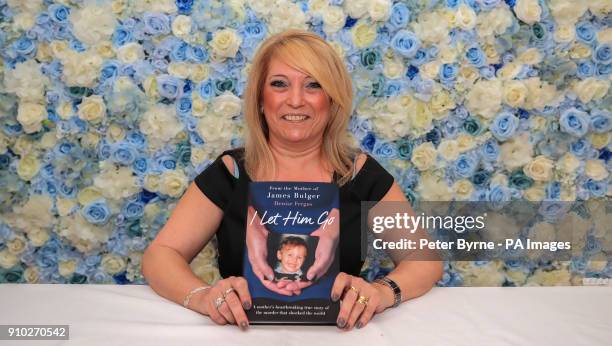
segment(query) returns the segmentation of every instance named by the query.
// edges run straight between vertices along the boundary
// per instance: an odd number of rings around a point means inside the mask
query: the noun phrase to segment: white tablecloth
[[[70,324],[70,340],[40,341],[0,341],[0,345],[208,345],[252,345],[256,346],[285,345],[415,345],[612,345],[612,287],[435,288],[426,295],[376,316],[365,328],[344,332],[332,326],[252,326],[244,333],[234,326],[218,326],[205,317],[158,296],[149,286],[88,285],[32,285],[4,284],[0,287],[0,324]]]

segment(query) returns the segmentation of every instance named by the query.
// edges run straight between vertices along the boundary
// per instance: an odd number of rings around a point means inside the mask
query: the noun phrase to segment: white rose
[[[24,270],[23,276],[25,281],[25,282],[29,284],[38,283],[39,278],[39,274],[38,267],[29,267]]]
[[[537,0],[518,0],[514,6],[514,10],[518,18],[524,22],[528,24],[533,24],[539,21],[541,16],[542,10],[539,5]]]
[[[106,115],[106,106],[103,99],[101,95],[93,95],[83,99],[81,103],[78,107],[78,116],[83,120],[88,121],[95,124],[100,122]]]
[[[587,103],[593,100],[598,100],[602,98],[607,94],[610,84],[609,80],[601,80],[590,77],[576,83],[573,88],[573,91],[577,94],[579,98],[583,103]]]
[[[156,104],[149,109],[143,116],[140,123],[140,129],[145,135],[149,136],[149,145],[155,148],[175,138],[178,134],[183,129],[183,125],[178,120],[176,116],[176,108],[172,105],[164,105]]]
[[[72,211],[78,209],[77,204],[74,200],[61,198],[58,197],[57,200],[56,205],[58,212],[59,216],[65,216],[69,215]]]
[[[172,32],[175,36],[182,37],[186,37],[190,34],[192,25],[192,22],[191,17],[183,15],[178,15],[174,20],[172,24]]]
[[[33,246],[38,247],[42,246],[50,239],[50,235],[48,231],[40,228],[36,228],[29,230],[27,233],[30,241]]]
[[[588,2],[584,1],[564,0],[550,0],[548,4],[551,13],[555,20],[559,24],[569,24],[574,25],[579,18],[584,14],[588,7]]]
[[[355,18],[360,18],[368,12],[369,5],[367,0],[345,0],[343,4],[345,10],[350,17]]]
[[[187,178],[182,170],[174,170],[170,171],[165,171],[161,176],[159,187],[159,191],[164,194],[173,197],[180,197],[186,189],[188,182]]]
[[[438,177],[433,174],[424,174],[421,178],[416,190],[420,197],[421,201],[448,201],[452,200],[453,190],[448,186],[443,178]]]
[[[99,249],[108,241],[111,231],[101,227],[91,224],[84,219],[80,213],[74,213],[69,216],[60,218],[60,224],[58,228],[57,234],[68,241],[68,243],[76,248],[81,252],[85,253]]]
[[[23,128],[26,133],[32,133],[40,131],[42,128],[42,121],[46,119],[47,114],[47,110],[43,105],[36,103],[31,103],[27,102],[25,103],[20,103],[18,108],[17,121],[21,124]]]
[[[66,260],[64,261],[59,261],[58,264],[58,270],[59,274],[65,278],[70,278],[75,271],[77,266],[77,261],[75,260]]]
[[[478,32],[479,36],[488,40],[494,40],[496,36],[503,34],[512,24],[512,13],[505,4],[503,4],[489,11],[481,11],[478,17]]]
[[[562,24],[557,27],[557,28],[554,33],[553,37],[556,42],[563,43],[567,43],[572,42],[575,38],[575,26],[572,24]]]
[[[322,10],[323,28],[324,31],[329,34],[334,33],[338,31],[344,27],[346,18],[346,15],[340,7],[336,6],[329,6]]]
[[[192,115],[195,117],[202,117],[206,114],[208,106],[208,103],[200,97],[199,97],[197,93],[192,93]]]
[[[15,255],[19,255],[26,249],[27,239],[22,235],[16,235],[12,240],[6,241],[6,246],[9,252]]]
[[[545,190],[543,185],[535,185],[530,188],[526,190],[523,192],[523,196],[526,200],[534,202],[538,202],[543,200],[546,194]]]
[[[141,45],[135,42],[130,42],[120,47],[117,52],[117,58],[122,62],[127,64],[131,64],[135,62],[144,58],[144,53],[143,49]]]
[[[188,79],[191,74],[191,65],[187,63],[175,62],[171,62],[168,66],[167,70],[170,75],[176,76],[182,79]]]
[[[49,85],[49,79],[41,72],[39,63],[32,59],[19,64],[18,63],[14,69],[9,69],[5,70],[4,83],[7,92],[15,93],[20,98],[20,102],[29,101],[27,102],[43,103],[45,100],[44,95],[46,86]]]
[[[267,17],[275,6],[275,0],[260,0],[258,1],[253,1],[250,5],[251,9],[261,16],[265,16]]]
[[[99,75],[103,60],[99,54],[93,50],[89,50],[85,52],[67,51],[59,56],[63,66],[63,81],[69,86],[74,86],[93,87]]]
[[[533,65],[539,64],[542,60],[542,56],[537,48],[529,48],[521,53],[517,58],[518,61],[524,64]]]
[[[475,83],[473,88],[469,92],[466,97],[467,100],[466,107],[471,113],[479,115],[486,119],[490,119],[501,109],[502,93],[501,82],[497,80],[486,81],[488,80],[482,80]]]
[[[436,150],[431,142],[425,142],[414,148],[412,155],[411,161],[417,168],[422,171],[426,170],[430,168],[434,165],[436,158],[437,154]]]
[[[462,3],[458,8],[455,14],[455,24],[460,28],[466,30],[470,30],[474,28],[476,24],[477,20],[476,14],[472,8]]]
[[[420,69],[420,72],[425,78],[430,79],[434,79],[438,76],[441,64],[437,61],[436,60],[428,62],[422,65]]]
[[[608,0],[590,0],[588,3],[589,8],[591,12],[592,13],[596,16],[600,17],[604,17],[609,14],[612,10],[612,3]]]
[[[609,173],[603,161],[599,160],[587,160],[585,166],[585,174],[590,178],[597,180],[603,180],[608,177]]]
[[[241,43],[241,37],[237,34],[235,30],[231,29],[224,29],[214,33],[212,41],[210,43],[214,54],[219,57],[230,58],[234,57],[238,50]]]
[[[612,43],[612,28],[610,27],[597,32],[597,41],[601,44],[606,44]]]
[[[375,41],[377,33],[375,26],[367,24],[365,21],[359,21],[351,30],[353,41],[356,47],[360,48],[364,48],[369,46]]]
[[[530,109],[542,110],[545,106],[550,105],[550,106],[555,105],[559,101],[557,92],[555,87],[545,82],[540,81],[539,76],[534,78],[530,78],[523,81],[528,90],[527,97],[524,104],[524,108]]]
[[[504,81],[514,79],[520,72],[522,68],[522,64],[520,64],[516,62],[510,62],[498,70],[496,74],[498,78]]]
[[[426,12],[420,14],[417,23],[412,23],[415,33],[424,44],[435,44],[448,42],[449,23],[447,18],[444,14],[437,12]]]
[[[504,102],[510,106],[516,108],[521,107],[524,103],[526,99],[528,90],[526,86],[520,81],[515,80],[511,80],[504,83],[504,87],[503,96]]]
[[[389,0],[370,0],[369,3],[368,12],[373,21],[385,21],[389,18],[390,12],[391,4]]]
[[[391,79],[395,79],[402,78],[406,73],[406,67],[404,63],[398,59],[395,58],[391,59],[383,59],[383,75],[387,78]]]
[[[12,9],[20,12],[23,11],[27,12],[31,12],[31,13],[40,11],[42,9],[43,1],[44,0],[32,0],[28,1],[16,0],[7,0],[6,3]]]
[[[580,165],[580,160],[576,158],[573,154],[569,153],[565,153],[557,162],[556,165],[557,169],[564,173],[569,174],[575,173],[577,169]]]
[[[501,161],[508,170],[513,170],[530,162],[532,157],[532,147],[529,141],[529,135],[525,132],[520,135],[512,138],[501,145],[500,152]]]
[[[130,167],[120,167],[118,168],[113,165],[106,165],[99,174],[93,178],[94,186],[106,198],[110,200],[117,200],[126,198],[138,192],[140,189],[136,176],[133,175]]]
[[[4,268],[5,269],[9,269],[16,265],[19,262],[18,257],[8,251],[8,249],[7,249],[0,251],[0,267]]]
[[[134,12],[154,12],[167,13],[171,14],[177,12],[177,8],[174,0],[134,0]]]
[[[236,96],[232,93],[227,91],[222,94],[216,97],[212,101],[212,109],[214,113],[220,116],[230,118],[235,117],[239,115],[241,111],[242,101]]]
[[[118,256],[113,254],[105,254],[102,258],[101,262],[101,266],[104,271],[112,275],[118,274],[124,271],[126,267],[126,263],[123,257]]]
[[[20,178],[24,180],[29,181],[35,176],[36,176],[40,169],[40,162],[34,154],[27,154],[26,156],[22,157],[19,161],[17,168],[17,172]]]
[[[74,34],[80,41],[89,45],[94,45],[98,42],[110,39],[110,38],[114,31],[117,23],[114,14],[109,6],[97,6],[89,5],[80,9],[76,9],[70,13],[70,20],[72,23],[74,29],[72,31]]]
[[[542,155],[539,155],[528,163],[523,169],[524,173],[531,178],[536,181],[546,182],[551,180],[553,175],[552,172],[554,164],[552,160]]]
[[[469,200],[474,191],[474,189],[473,185],[470,181],[466,179],[462,179],[455,182],[453,186],[454,195],[457,200]]]
[[[448,161],[453,161],[457,159],[459,155],[459,149],[457,141],[452,139],[445,139],[440,142],[438,147],[438,151],[443,158]]]

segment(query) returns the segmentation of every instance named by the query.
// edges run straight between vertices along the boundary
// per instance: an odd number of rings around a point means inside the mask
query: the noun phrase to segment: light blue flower
[[[600,133],[606,133],[612,130],[612,113],[608,111],[598,110],[593,110],[591,113],[590,123],[593,130],[593,132]]]
[[[178,98],[182,95],[183,91],[184,82],[182,80],[170,75],[161,75],[157,77],[157,83],[158,91],[161,96],[171,100]]]
[[[500,4],[502,0],[477,0],[477,2],[483,9],[487,10],[491,10],[495,8]]]
[[[70,9],[63,5],[59,4],[51,4],[48,8],[48,12],[51,19],[56,22],[61,23],[65,23],[67,20],[70,13]]]
[[[190,45],[186,52],[186,57],[188,61],[195,63],[201,63],[205,62],[208,58],[208,54],[206,50],[202,47],[197,45]]]
[[[132,164],[136,158],[137,154],[136,150],[130,144],[123,142],[115,144],[111,156],[112,161],[121,165],[127,166]]]
[[[595,72],[595,64],[592,62],[588,60],[582,60],[577,62],[577,77],[584,79],[593,76]]]
[[[410,20],[410,11],[408,7],[404,3],[400,2],[395,2],[391,8],[390,15],[387,23],[390,28],[394,30],[400,29],[406,27],[406,26]]]
[[[519,119],[509,112],[500,112],[490,126],[490,130],[492,133],[498,140],[503,141],[507,140],[513,137],[519,125]]]
[[[459,71],[459,66],[456,64],[443,64],[440,69],[439,74],[440,81],[443,83],[452,85],[456,79],[457,75]]]
[[[100,199],[90,203],[83,207],[81,211],[82,216],[90,223],[98,225],[102,225],[107,223],[110,217],[111,213],[110,209],[107,205],[105,200]]]
[[[465,55],[468,62],[472,65],[476,67],[481,67],[485,65],[486,63],[486,57],[484,53],[481,48],[477,46],[473,46],[469,48],[466,51]]]
[[[604,43],[606,44],[601,44],[596,47],[593,54],[593,59],[596,63],[601,64],[608,64],[612,63],[612,45],[608,43]]]
[[[162,13],[158,13],[146,12],[143,16],[144,28],[145,32],[150,35],[155,36],[166,34],[170,33],[170,21],[167,15]]]
[[[132,42],[134,38],[131,30],[122,26],[118,26],[113,34],[112,39],[112,43],[114,47],[120,47],[127,43]]]
[[[143,203],[139,201],[128,201],[124,206],[122,210],[123,215],[128,219],[135,219],[139,218],[144,215],[144,203]]]
[[[495,140],[489,139],[485,143],[484,142],[480,148],[481,157],[486,161],[497,161],[498,158],[500,154],[500,148],[498,144]]]
[[[401,55],[405,57],[409,58],[413,57],[420,46],[420,42],[417,36],[412,32],[405,30],[399,30],[393,37],[391,41],[391,45],[394,50]]]
[[[373,154],[377,157],[381,158],[382,159],[392,159],[397,158],[398,154],[397,149],[394,145],[388,142],[384,141],[377,141],[374,146]]]
[[[608,182],[605,180],[598,181],[591,179],[587,179],[584,185],[585,187],[590,193],[593,197],[604,197],[606,194],[608,190]]]
[[[585,135],[588,131],[589,127],[589,119],[587,113],[579,110],[575,108],[571,108],[564,111],[561,115],[559,121],[562,130],[567,133],[573,136],[577,137],[581,137]]]
[[[13,48],[17,54],[22,55],[28,57],[33,57],[36,53],[37,49],[35,43],[31,40],[26,37],[21,37],[21,38],[15,41],[13,45]]]
[[[595,27],[589,22],[583,21],[579,22],[576,26],[576,35],[577,39],[584,42],[589,44],[595,41],[596,33]]]
[[[464,178],[468,178],[472,176],[477,168],[478,162],[477,158],[472,155],[468,154],[461,154],[458,158],[454,163],[454,170],[456,174],[460,177]]]

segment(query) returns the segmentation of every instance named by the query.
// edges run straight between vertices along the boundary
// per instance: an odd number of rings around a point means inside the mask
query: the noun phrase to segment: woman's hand
[[[341,271],[337,276],[333,286],[331,296],[332,300],[336,301],[340,299],[341,304],[336,326],[345,330],[351,330],[353,326],[360,328],[366,325],[372,318],[375,313],[380,313],[393,304],[393,292],[387,287],[383,285],[369,283],[362,278],[349,275]]]
[[[218,281],[212,288],[208,289],[203,293],[195,296],[192,300],[192,309],[210,317],[216,323],[220,325],[224,325],[228,323],[237,325],[244,330],[248,327],[249,323],[245,311],[251,308],[252,303],[250,294],[249,294],[247,281],[242,277],[232,277],[234,276]]]
[[[322,277],[327,271],[333,262],[337,243],[338,243],[340,230],[340,221],[338,209],[334,208],[331,211],[325,223],[324,222],[325,228],[322,226],[310,234],[310,236],[317,236],[319,239],[315,253],[315,259],[313,264],[307,272],[307,279],[311,280]],[[326,222],[333,220],[329,224]]]

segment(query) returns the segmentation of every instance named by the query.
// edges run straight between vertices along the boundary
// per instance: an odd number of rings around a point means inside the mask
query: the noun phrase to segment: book
[[[331,325],[336,324],[340,303],[331,301],[331,290],[335,279],[339,271],[339,249],[337,245],[339,237],[340,222],[339,213],[339,191],[337,185],[332,183],[296,182],[250,182],[246,223],[246,243],[243,267],[243,274],[248,284],[253,306],[246,313],[251,324],[302,324]],[[320,267],[322,263],[330,267],[312,280],[308,279],[309,270]],[[337,234],[336,242],[330,242],[328,234]],[[315,262],[315,250],[318,258],[326,258],[329,260]],[[318,249],[320,239],[323,246]]]

